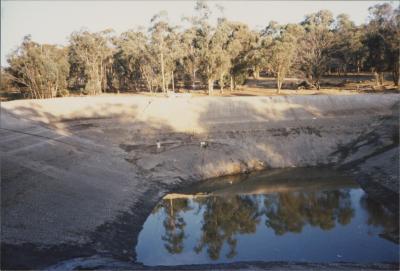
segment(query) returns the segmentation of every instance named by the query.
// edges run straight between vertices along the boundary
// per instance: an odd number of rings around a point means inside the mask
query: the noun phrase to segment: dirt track
[[[135,261],[133,249],[142,225],[155,203],[168,191],[178,186],[208,178],[269,168],[320,166],[342,167],[363,179],[368,188],[370,180],[393,192],[398,186],[398,110],[399,94],[382,95],[312,96],[208,98],[161,98],[133,96],[81,97],[44,100],[24,100],[1,103],[1,118],[2,186],[1,190],[2,246],[2,268],[43,268],[67,259],[101,254],[113,257],[123,254],[122,260]],[[374,171],[369,163],[380,164],[380,172]],[[377,188],[370,193],[380,193]]]

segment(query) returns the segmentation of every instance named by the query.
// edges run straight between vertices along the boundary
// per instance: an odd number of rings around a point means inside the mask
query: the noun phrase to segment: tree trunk
[[[172,80],[171,79],[172,82],[172,91],[175,92],[174,77],[174,71],[171,72]]]
[[[277,73],[276,81],[277,85],[277,94],[280,94],[281,89],[282,81],[280,77],[280,75],[281,74]]]
[[[55,90],[53,94],[53,97],[56,97],[58,92],[59,92],[58,88],[59,89],[58,85],[59,81],[58,83],[59,73],[57,68],[56,73],[56,77],[55,88],[54,88]]]
[[[374,71],[375,83],[376,86],[379,86],[379,77],[378,72]]]
[[[97,95],[97,94],[101,93],[101,75],[99,74],[99,70],[98,63],[95,63],[95,61],[92,65],[92,72],[91,77],[89,80],[91,89],[89,89],[89,93],[93,95]]]
[[[384,74],[385,73],[381,72],[379,74],[379,83],[382,87],[384,80]]]
[[[192,85],[192,89],[195,90],[195,84],[196,76],[196,72],[194,68],[193,70]]]
[[[173,217],[173,201],[171,197],[170,199],[170,207],[171,217]]]
[[[380,86],[383,85],[383,72],[378,71],[380,72],[375,71],[374,73],[376,82],[376,86]]]
[[[99,74],[100,86],[101,92],[105,92],[104,89],[104,69],[103,62],[101,59],[100,64],[100,76]]]
[[[316,85],[317,90],[320,90],[320,80],[318,77],[315,82],[315,87]]]
[[[259,79],[259,72],[260,72],[258,67],[255,66],[254,68],[253,75],[254,79]]]
[[[211,95],[213,91],[214,80],[210,79],[208,79],[208,95]]]
[[[396,61],[393,67],[392,75],[394,84],[395,86],[399,86],[400,78],[400,65],[398,61]]]
[[[162,89],[164,93],[166,92],[165,81],[164,66],[164,57],[162,51],[160,55],[161,62],[161,66],[162,80]]]
[[[233,91],[233,78],[234,77],[230,76],[230,91]]]
[[[224,74],[223,72],[220,76],[220,83],[219,81],[220,87],[220,92],[223,93],[224,84],[223,80],[224,76]]]

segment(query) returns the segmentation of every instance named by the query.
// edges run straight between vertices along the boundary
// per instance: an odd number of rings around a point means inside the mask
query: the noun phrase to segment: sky
[[[167,11],[170,21],[177,25],[183,16],[192,16],[195,2],[189,0],[183,1],[81,1],[7,1],[1,0],[1,65],[6,66],[6,56],[18,47],[25,35],[30,34],[35,42],[65,45],[69,35],[74,31],[86,28],[92,31],[98,31],[110,28],[114,29],[117,34],[140,25],[148,27],[152,16],[162,10]],[[347,13],[358,24],[364,23],[368,15],[368,7],[384,1],[208,1],[209,5],[213,7],[217,4],[224,7],[224,14],[228,19],[247,23],[250,27],[260,29],[267,25],[269,21],[274,20],[280,23],[299,23],[305,15],[323,9],[330,9],[335,16],[341,13]]]

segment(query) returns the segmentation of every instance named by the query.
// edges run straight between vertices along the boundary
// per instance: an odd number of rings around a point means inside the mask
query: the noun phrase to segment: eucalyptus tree
[[[257,79],[260,77],[260,71],[266,64],[266,54],[265,56],[266,41],[261,32],[257,31],[253,31],[253,34],[255,38],[252,43],[250,49],[246,54],[245,58],[247,63],[251,69],[254,78]]]
[[[340,67],[338,67],[338,72],[343,71],[346,76],[349,66],[357,66],[357,53],[362,45],[361,40],[358,29],[353,21],[352,22],[347,14],[339,14],[336,18],[335,26],[334,30],[335,36],[335,51],[333,55],[340,63]]]
[[[98,94],[104,91],[106,86],[103,82],[106,78],[106,66],[111,64],[112,48],[110,47],[111,43],[111,38],[109,34],[113,31],[107,30],[95,33],[91,33],[85,30],[82,30],[77,32],[73,32],[70,37],[69,56],[69,61],[74,67],[73,71],[78,71],[79,73],[71,74],[71,76],[76,76],[80,78],[80,81],[84,81],[85,91],[89,94]]]
[[[366,37],[364,42],[368,48],[369,55],[368,53],[367,65],[372,68],[376,75],[377,83],[382,85],[383,81],[383,71],[391,71],[394,84],[397,86],[399,85],[399,77],[400,71],[399,65],[400,43],[400,6],[394,9],[392,5],[388,3],[382,3],[369,8],[370,15],[368,24],[366,27]]]
[[[230,87],[232,91],[238,83],[242,83],[245,81],[241,78],[247,78],[248,70],[250,63],[248,60],[248,56],[249,52],[253,49],[253,45],[257,42],[257,36],[255,32],[251,31],[247,25],[239,22],[229,22],[230,31],[228,38],[227,51],[229,55],[230,59],[229,71]]]
[[[208,53],[208,47],[211,35],[214,29],[211,25],[210,20],[212,12],[210,8],[205,1],[197,1],[195,5],[195,15],[191,17],[185,17],[182,19],[190,25],[182,32],[181,39],[184,53],[183,58],[184,76],[191,78],[192,89],[196,89],[196,81],[200,79],[202,81],[207,81],[206,67],[205,62],[206,62],[205,58]]]
[[[365,62],[367,56],[367,52],[365,44],[363,42],[365,35],[365,31],[363,26],[357,27],[347,14],[339,14],[336,18],[335,22],[335,26],[333,30],[335,38],[333,47],[332,54],[333,59],[338,61],[338,72],[339,76],[342,71],[346,75],[350,67],[353,71],[355,70],[359,74]]]
[[[219,45],[216,41],[212,42],[213,37],[215,32],[215,27],[212,27],[210,21],[210,17],[212,13],[208,5],[203,1],[197,1],[195,7],[196,15],[190,19],[195,32],[194,43],[197,50],[198,66],[199,75],[205,80],[208,87],[208,94],[211,94],[213,91],[214,82],[218,74],[215,69],[217,63],[216,57],[218,52],[216,50]]]
[[[228,35],[228,26],[224,20],[220,20],[216,28],[214,29],[209,29],[208,33],[206,32],[206,36],[204,36],[204,43],[202,47],[201,64],[203,68],[203,71],[207,79],[208,87],[208,94],[212,94],[215,80],[219,79],[220,81],[221,91],[223,88],[223,78],[229,69],[230,65],[230,58],[229,53],[227,49]]]
[[[351,60],[352,65],[354,65],[354,66],[358,76],[359,75],[366,62],[368,54],[368,49],[365,45],[363,41],[365,38],[365,30],[363,26],[359,26],[354,28],[352,36],[352,41],[350,45],[350,49],[352,53]]]
[[[300,48],[298,51],[298,69],[304,73],[307,78],[309,78],[318,89],[320,88],[320,80],[322,75],[327,71],[331,57],[333,47],[332,47],[334,40],[334,35],[332,30],[333,16],[331,12],[327,10],[322,10],[306,16],[305,20],[301,24],[305,30],[304,36],[299,41]]]
[[[179,32],[177,26],[170,29],[167,37],[168,53],[168,57],[166,58],[168,77],[167,77],[171,83],[172,91],[175,91],[176,71],[177,73],[178,66],[183,66],[183,60],[186,54],[185,51],[186,47],[181,42],[181,38],[182,34]]]
[[[171,57],[171,47],[169,46],[171,41],[171,35],[172,29],[169,23],[166,11],[162,11],[154,16],[151,20],[152,25],[149,30],[151,37],[151,43],[154,54],[158,56],[159,68],[161,79],[161,88],[163,92],[166,92],[168,88],[168,78],[170,77],[170,73],[173,68],[171,67],[173,60]]]
[[[192,90],[196,89],[196,73],[198,72],[200,64],[199,53],[199,49],[197,43],[196,36],[197,32],[196,28],[193,26],[185,30],[184,30],[180,36],[182,55],[183,76],[185,78],[187,75],[191,80]]]
[[[188,18],[189,24],[181,28],[170,25],[166,12],[160,12],[153,17],[148,31],[138,29],[125,32],[115,38],[110,30],[93,33],[83,30],[70,34],[69,44],[66,48],[36,43],[26,38],[19,49],[8,57],[9,66],[6,70],[15,86],[35,98],[54,97],[68,87],[75,89],[84,89],[86,94],[96,94],[112,89],[145,89],[151,92],[160,91],[166,92],[170,87],[175,91],[175,82],[183,81],[195,89],[198,81],[207,86],[209,95],[213,92],[214,82],[218,82],[221,93],[228,82],[232,90],[247,79],[250,70],[257,79],[261,69],[267,69],[272,72],[276,79],[278,93],[281,88],[285,77],[295,68],[309,78],[318,89],[321,77],[335,61],[345,73],[349,70],[371,70],[376,74],[377,84],[383,84],[383,72],[391,72],[394,84],[399,85],[400,25],[400,8],[387,3],[378,4],[369,9],[370,14],[368,23],[357,27],[346,14],[340,14],[334,19],[331,12],[324,10],[309,15],[299,24],[280,25],[273,21],[261,32],[251,30],[243,23],[230,21],[212,12],[211,8],[203,1],[197,1],[195,8],[195,16]]]
[[[265,44],[267,44],[266,48],[267,52],[267,63],[266,67],[273,73],[276,80],[277,88],[277,93],[280,93],[281,88],[285,78],[292,68],[293,64],[295,61],[298,50],[297,44],[299,39],[304,33],[303,28],[295,24],[279,25],[274,22],[271,22],[264,32],[266,39]]]
[[[61,48],[54,45],[40,44],[32,41],[30,36],[26,36],[23,41],[20,47],[8,57],[9,66],[6,70],[14,86],[22,92],[28,93],[29,96],[33,98],[51,98],[61,94],[66,89],[67,85],[66,79],[69,71],[69,65],[67,60],[67,56],[65,48]]]
[[[201,1],[196,3],[196,11],[198,15],[192,18],[192,25],[195,30],[196,34],[194,42],[197,49],[198,60],[199,62],[199,72],[206,81],[208,88],[208,94],[213,94],[214,83],[218,78],[220,81],[220,86],[223,86],[223,78],[229,69],[230,61],[229,52],[227,51],[227,47],[229,35],[229,25],[226,20],[222,18],[218,18],[217,26],[213,26],[210,21],[210,17],[212,13],[211,10],[205,2]]]
[[[0,79],[1,77],[0,84],[0,92],[2,93],[6,93],[14,90],[13,78],[12,77],[8,71],[2,67],[0,69]]]
[[[212,19],[213,12],[206,2],[197,0],[195,8],[195,16],[183,19],[190,23],[190,27],[184,30],[181,37],[184,45],[183,49],[184,53],[183,62],[185,69],[185,73],[191,78],[193,90],[195,87],[196,79],[203,79],[208,87],[208,92],[210,95],[213,91],[214,81],[218,80],[222,92],[223,90],[225,77],[229,72],[231,57],[228,48],[228,40],[231,29],[230,24],[226,19],[222,17],[218,18],[216,27],[212,23]],[[217,7],[221,10],[223,8]]]
[[[119,38],[114,41],[116,48],[116,52],[114,56],[114,65],[119,81],[119,86],[129,89],[133,84],[134,90],[139,90],[140,86],[139,82],[143,81],[148,91],[151,92],[157,87],[157,80],[156,69],[158,65],[157,57],[153,55],[147,36],[141,29],[127,31],[121,34]]]
[[[213,38],[212,37],[213,46],[212,50],[216,55],[215,71],[218,75],[217,76],[219,80],[218,81],[220,87],[220,91],[222,94],[225,83],[225,77],[230,71],[232,65],[231,61],[234,56],[236,52],[230,47],[232,40],[232,26],[225,18],[220,18],[215,32]]]

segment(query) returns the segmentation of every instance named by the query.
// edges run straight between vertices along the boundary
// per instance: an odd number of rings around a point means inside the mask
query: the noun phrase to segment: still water
[[[233,177],[205,182],[175,193],[167,195],[157,204],[145,223],[136,248],[138,262],[148,265],[171,265],[221,263],[245,261],[291,261],[324,262],[398,262],[398,217],[370,197],[352,180],[335,173],[305,171],[294,174],[268,173],[247,177]]]

